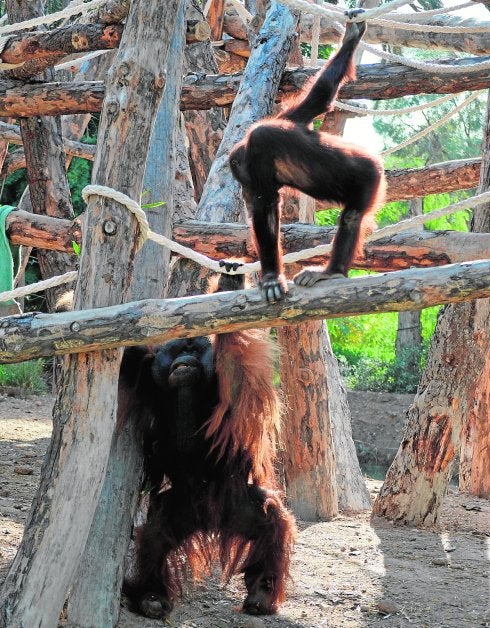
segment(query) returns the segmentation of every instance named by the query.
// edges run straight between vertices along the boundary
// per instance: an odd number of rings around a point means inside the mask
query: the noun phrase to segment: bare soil
[[[176,607],[166,625],[185,628],[256,628],[378,627],[441,627],[490,626],[490,503],[449,491],[436,529],[422,530],[391,526],[382,521],[371,520],[369,513],[318,523],[299,522],[299,533],[293,564],[293,578],[288,599],[277,616],[262,618],[247,617],[238,610],[245,593],[239,577],[224,585],[214,578],[190,591]],[[4,577],[22,536],[23,524],[37,485],[43,458],[51,431],[52,397],[9,396],[0,394],[0,579]],[[349,394],[353,418],[353,433],[363,461],[370,465],[384,466],[392,459],[400,440],[405,412],[411,400],[411,395],[357,392]],[[149,628],[161,626],[162,622],[143,619],[129,612],[123,605],[119,628]],[[373,499],[381,483],[366,477]]]

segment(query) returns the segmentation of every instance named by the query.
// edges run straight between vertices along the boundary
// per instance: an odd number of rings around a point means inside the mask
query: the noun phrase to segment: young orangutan
[[[279,418],[279,400],[273,384],[273,357],[269,339],[260,329],[215,336],[174,340],[154,348],[127,348],[123,359],[120,382],[120,401],[122,415],[135,406],[140,408],[142,416],[151,416],[151,423],[144,428],[147,475],[150,490],[147,522],[136,530],[136,556],[135,575],[124,584],[134,610],[149,617],[160,618],[167,616],[187,577],[197,577],[208,571],[216,555],[226,578],[243,571],[247,593],[242,609],[249,614],[274,614],[284,597],[295,530],[294,518],[285,508],[274,470],[275,453],[274,438]],[[218,288],[228,290],[243,287],[243,276],[228,277],[223,275]]]
[[[280,219],[280,189],[285,186],[301,191],[319,200],[337,203],[343,206],[330,260],[326,268],[304,270],[294,278],[295,284],[311,286],[320,280],[346,274],[360,243],[370,217],[380,206],[383,201],[385,187],[383,166],[379,158],[360,147],[346,142],[342,138],[313,130],[311,124],[315,118],[329,109],[342,83],[355,78],[354,54],[365,30],[365,23],[348,23],[341,48],[299,100],[275,117],[262,120],[252,126],[242,141],[235,145],[230,154],[230,164],[233,174],[242,186],[244,199],[251,217],[255,242],[262,267],[261,287],[265,298],[270,302],[282,299],[287,290],[282,264],[282,255],[279,237]],[[357,15],[362,9],[345,12],[350,17]]]

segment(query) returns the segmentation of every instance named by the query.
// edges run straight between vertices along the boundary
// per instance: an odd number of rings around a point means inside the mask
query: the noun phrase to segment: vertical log
[[[463,427],[460,461],[459,490],[490,500],[490,352],[488,352],[485,363],[476,386],[475,394],[468,418]],[[489,90],[487,105],[486,121],[484,126],[482,162],[478,192],[481,193],[490,189],[490,92]],[[476,232],[490,232],[490,203],[474,209],[472,230]],[[486,299],[477,301],[476,307],[481,311],[482,318],[486,316],[487,322],[490,320],[490,300]],[[480,331],[488,337],[490,325],[486,324],[486,328]]]
[[[490,302],[487,298],[475,301],[447,306],[439,318],[425,369],[413,403],[409,410],[403,439],[373,508],[375,514],[410,525],[431,524],[437,519],[439,507],[447,489],[456,456],[460,451],[462,437],[461,488],[487,497],[490,488],[488,411],[489,387],[488,380],[490,345]],[[490,106],[487,106],[483,155],[479,192],[490,189]],[[475,215],[475,230],[490,230],[489,207],[483,206]]]
[[[286,349],[281,352],[281,383],[286,399],[287,414],[283,421],[282,438],[284,445],[284,472],[289,504],[297,517],[308,521],[329,520],[338,514],[334,458],[328,401],[329,392],[325,375],[325,363],[327,359],[325,352],[325,323],[310,322],[300,326],[285,327],[278,329],[278,335],[281,346]],[[292,354],[286,352],[294,347]]]
[[[241,85],[231,110],[230,117],[215,159],[212,165],[201,197],[195,219],[219,222],[243,222],[244,212],[240,186],[233,178],[228,163],[228,154],[235,143],[241,139],[249,126],[254,122],[271,113],[275,97],[294,37],[297,19],[287,8],[277,3],[272,3],[265,20],[257,43],[253,49],[242,79]],[[192,293],[201,292],[205,284],[208,273],[188,261],[180,261],[173,271],[172,285],[168,296],[177,296]]]
[[[35,497],[23,539],[2,591],[1,624],[10,628],[24,627],[51,628],[56,624],[70,584],[86,542],[104,478],[115,421],[116,392],[121,352],[116,350],[69,356],[64,374],[64,387],[58,397],[54,412],[54,433],[42,472],[41,485]],[[110,73],[99,131],[99,142],[93,177],[94,182],[109,185],[139,200],[142,191],[143,169],[153,123],[165,82],[165,62],[180,0],[133,0],[120,48]],[[96,197],[90,200],[85,221],[80,276],[75,298],[77,308],[105,306],[121,302],[127,292],[135,250],[136,223],[133,217],[114,201]]]
[[[271,113],[278,87],[295,35],[298,18],[285,6],[273,2],[270,6],[261,30],[251,51],[251,55],[244,72],[240,87],[231,109],[229,121],[205,185],[199,206],[198,219],[210,220],[215,207],[221,207],[222,216],[226,216],[228,221],[240,221],[243,216],[243,203],[239,183],[233,179],[228,162],[229,151],[243,136],[250,125],[265,116]]]
[[[110,627],[116,625],[119,614],[120,595],[133,518],[138,500],[143,460],[139,425],[143,419],[139,411],[136,415],[126,417],[126,424],[113,435],[105,480],[84,553],[71,589],[67,607],[67,625],[83,628],[98,626]],[[171,233],[173,212],[172,186],[175,174],[176,134],[180,113],[178,105],[182,78],[182,65],[185,36],[184,2],[178,14],[168,56],[165,90],[152,133],[145,174],[143,189],[149,192],[143,196],[145,204],[165,200],[165,205],[147,209],[146,213],[152,229],[169,237]],[[136,257],[134,275],[130,288],[132,300],[163,297],[168,273],[170,251],[148,241]]]
[[[65,164],[66,159],[61,131],[61,119],[56,116],[37,116],[20,120],[20,128],[26,160],[28,186],[19,204],[20,209],[28,210],[32,209],[34,213],[69,219],[73,218],[73,211]],[[37,254],[42,277],[47,278],[73,270],[73,258],[68,254],[40,249]],[[10,21],[16,22],[42,15],[44,10],[42,1],[30,2],[26,0],[7,0],[6,5]],[[52,310],[57,299],[66,288],[60,287],[46,291],[48,307]],[[52,76],[52,71],[48,71],[45,76]]]
[[[419,370],[419,360],[422,342],[420,319],[420,310],[413,310],[415,311],[398,312],[398,324],[395,345],[396,356],[400,359],[408,351],[414,351],[407,356],[409,360],[407,368]],[[417,198],[409,200],[409,210],[408,217],[412,217],[423,214],[423,198]]]
[[[201,197],[202,191],[219,145],[221,141],[226,123],[224,108],[216,107],[209,110],[199,111],[184,111],[184,116],[189,145],[189,158],[194,185],[195,197],[198,202]],[[214,55],[213,49],[209,41],[196,42],[187,46],[185,50],[186,71],[190,72],[210,74],[218,74],[218,67]],[[186,15],[187,20],[200,20],[204,19],[200,6],[195,0],[188,0]]]

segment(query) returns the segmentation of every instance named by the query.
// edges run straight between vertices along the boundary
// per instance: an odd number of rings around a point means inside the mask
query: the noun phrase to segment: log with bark
[[[441,94],[458,93],[462,91],[486,89],[490,86],[490,76],[487,70],[477,70],[452,75],[431,73],[392,63],[361,65],[358,69],[358,80],[343,86],[339,94],[340,99],[365,99],[382,100],[420,94]],[[63,115],[83,112],[94,113],[100,111],[105,91],[103,82],[80,82],[76,84],[61,82],[38,84],[22,84],[17,81],[1,80],[0,85],[0,117],[26,117],[38,115]],[[232,105],[242,77],[241,72],[233,75],[211,75],[203,76],[192,74],[185,77],[181,100],[181,110],[207,109],[218,106],[225,107]],[[283,97],[292,95],[302,88],[307,80],[317,71],[312,68],[295,69],[284,72],[276,100],[280,101]],[[451,60],[451,64],[475,68],[480,60],[488,61],[488,57]]]
[[[66,158],[63,147],[61,121],[59,117],[36,116],[36,118],[20,119],[19,127],[24,147],[28,186],[24,191],[18,207],[23,210],[32,211],[36,214],[62,218],[73,218],[74,215],[65,164]],[[46,279],[73,270],[73,261],[70,256],[60,252],[38,249],[37,254],[42,279]],[[40,0],[33,2],[26,0],[7,0],[6,5],[10,21],[16,22],[44,15],[44,3]],[[63,289],[56,286],[46,292],[47,307],[52,310]],[[28,62],[22,67],[11,72],[14,77],[23,77],[31,64]],[[52,79],[52,72],[48,70],[40,78]],[[34,61],[30,69],[41,68]]]
[[[428,267],[473,260],[490,258],[490,235],[482,233],[469,233],[453,231],[419,231],[413,232],[404,232],[369,243],[365,246],[365,257],[355,258],[353,268],[365,268],[381,272],[419,267]],[[249,229],[246,225],[229,223],[212,223],[205,221],[187,221],[174,224],[173,236],[176,241],[214,259],[238,258],[247,261],[256,261],[256,255]],[[33,215],[23,211],[13,211],[7,218],[7,235],[12,243],[73,253],[73,242],[81,246],[81,216],[73,221],[61,220]],[[283,248],[285,252],[299,251],[333,241],[336,230],[332,227],[323,227],[297,223],[281,226]],[[318,256],[298,263],[305,265],[325,263],[327,256]]]
[[[298,324],[305,321],[373,313],[419,309],[438,304],[452,303],[490,297],[490,260],[484,260],[427,269],[413,269],[391,273],[320,282],[310,290],[289,284],[290,292],[284,301],[271,305],[263,300],[259,289],[254,289],[163,300],[147,300],[109,307],[53,314],[32,313],[0,319],[0,363],[11,363],[33,358],[73,353],[96,352],[121,346],[156,344],[175,338],[230,332],[236,330]]]
[[[143,455],[139,433],[142,418],[139,410],[127,416],[124,427],[114,433],[102,492],[93,520],[89,537],[72,586],[66,609],[67,624],[83,628],[98,626],[111,627],[117,625],[123,571],[137,503],[141,488],[141,473],[143,466]],[[151,204],[166,199],[166,204],[147,208],[146,213],[150,226],[170,236],[173,214],[173,198],[167,192],[172,186],[175,175],[175,145],[180,113],[178,107],[182,77],[182,64],[184,44],[184,5],[178,14],[168,55],[165,91],[155,120],[146,165],[143,186],[145,203]],[[153,296],[163,297],[168,275],[169,252],[158,248],[156,244],[150,242],[136,255],[132,282],[129,291],[129,299],[141,299]]]
[[[22,64],[22,67],[16,70],[16,77],[25,80],[56,64],[59,60],[68,55],[98,50],[113,49],[119,46],[123,27],[119,24],[69,24],[69,25],[47,31],[40,31],[10,35],[0,56],[1,63]]]
[[[384,100],[409,95],[441,93],[440,94],[456,93],[467,90],[487,89],[490,85],[490,78],[488,70],[474,70],[467,73],[447,74],[439,74],[411,68],[397,63],[385,63],[381,64],[362,64],[357,69],[357,80],[340,87],[339,99],[363,99]],[[229,106],[233,101],[242,77],[241,72],[233,75],[202,76],[190,75],[184,81],[181,103],[181,109],[206,109],[213,106]],[[318,71],[312,67],[286,71],[283,75],[279,92],[275,100],[279,101],[285,96],[290,96],[302,88],[307,80]],[[490,59],[487,57],[450,60],[449,64],[476,68],[479,62]]]
[[[456,456],[461,455],[460,488],[481,497],[490,498],[489,448],[490,444],[489,414],[490,348],[490,299],[482,299],[477,301],[452,305],[444,310],[438,320],[426,366],[413,402],[408,412],[402,443],[391,465],[373,509],[374,514],[408,525],[432,524],[436,521],[453,472]],[[484,145],[482,169],[479,191],[484,192],[490,188],[490,100],[489,96],[484,131]],[[475,210],[473,227],[477,231],[490,231],[490,207],[483,205]]]

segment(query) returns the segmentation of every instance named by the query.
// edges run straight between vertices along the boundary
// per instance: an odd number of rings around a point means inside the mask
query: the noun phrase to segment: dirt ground
[[[288,599],[276,617],[250,618],[237,611],[245,593],[239,577],[224,586],[215,578],[188,593],[164,625],[185,628],[247,628],[387,627],[441,627],[490,626],[490,503],[458,494],[451,488],[436,529],[424,530],[394,527],[383,522],[371,520],[369,513],[353,517],[339,517],[335,521],[323,523],[298,522],[300,530],[293,563],[293,578]],[[22,535],[23,523],[36,487],[51,428],[50,420],[52,401],[50,397],[26,398],[0,393],[0,580],[4,575]],[[404,415],[412,396],[356,392],[349,395],[353,418],[353,432],[362,462],[378,474],[393,457],[400,439]],[[162,622],[143,619],[122,608],[119,628],[149,628],[161,626]],[[374,498],[381,481],[365,478]]]

